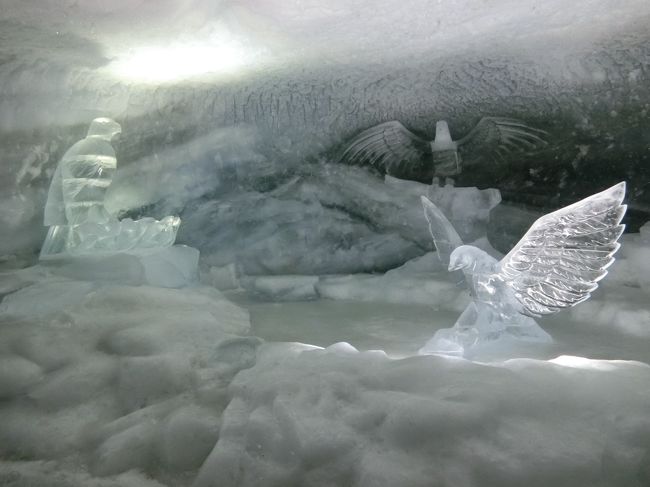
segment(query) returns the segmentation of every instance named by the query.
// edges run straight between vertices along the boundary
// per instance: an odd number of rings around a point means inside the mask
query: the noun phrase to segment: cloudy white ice
[[[648,181],[650,82],[650,5],[645,0],[453,1],[163,1],[71,2],[0,0],[0,485],[64,487],[259,486],[644,487],[650,484],[650,253]],[[470,300],[437,259],[419,200],[425,194],[443,210],[464,240],[497,257],[508,251],[537,217],[623,180],[628,181],[628,225],[617,259],[591,299],[563,313],[538,320],[554,343],[494,342],[460,357],[416,353],[437,330],[451,326]],[[111,117],[122,124],[122,139],[116,143],[117,170],[106,196],[106,209],[123,219],[181,217],[177,246],[37,262],[44,235],[43,210],[50,181],[65,150],[84,136],[92,118]],[[497,166],[468,165],[453,187],[404,180],[336,162],[346,140],[374,124],[395,119],[432,140],[437,120],[447,120],[455,140],[486,114],[514,117],[547,131],[548,148],[536,153],[518,153]]]
[[[270,296],[311,298],[317,301],[259,301],[239,290],[221,292],[205,284],[176,289],[160,287],[165,282],[114,271],[109,277],[98,272],[102,263],[85,263],[83,270],[37,267],[3,274],[0,378],[2,459],[0,476],[5,485],[433,485],[603,485],[646,485],[649,476],[648,407],[650,400],[650,311],[647,306],[647,267],[650,260],[650,242],[639,235],[626,235],[619,260],[594,300],[574,309],[570,317],[545,320],[541,323],[556,339],[551,346],[488,348],[470,360],[440,356],[417,356],[416,351],[435,330],[451,325],[468,299],[447,280],[444,272],[427,274],[421,257],[416,264],[379,276],[258,278],[254,284]],[[78,274],[92,270],[103,280],[82,280]]]

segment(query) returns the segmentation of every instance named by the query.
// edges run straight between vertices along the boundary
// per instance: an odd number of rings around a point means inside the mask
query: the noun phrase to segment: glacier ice
[[[120,124],[108,118],[97,118],[91,122],[86,138],[73,145],[63,156],[54,174],[50,187],[44,213],[44,223],[49,229],[40,254],[43,259],[58,255],[124,251],[134,249],[167,247],[173,245],[180,222],[179,217],[169,216],[159,221],[152,218],[143,218],[137,221],[127,218],[120,221],[108,212],[104,203],[106,193],[113,179],[117,164],[115,152],[111,143],[121,132]]]
[[[316,165],[269,192],[238,190],[213,198],[200,198],[181,213],[183,223],[178,237],[189,245],[201,249],[203,261],[211,266],[222,267],[234,264],[246,275],[291,274],[313,275],[384,271],[397,266],[433,248],[422,213],[417,207],[419,195],[427,195],[446,212],[462,237],[470,243],[486,235],[490,212],[501,200],[498,190],[446,186],[438,187],[388,176],[381,178],[364,168],[328,163]]]
[[[423,196],[422,204],[440,260],[447,265],[450,272],[461,270],[473,301],[468,306],[451,329],[441,330],[421,349],[421,353],[451,353],[463,355],[465,351],[504,337],[549,343],[551,337],[539,327],[533,318],[554,313],[587,300],[614,261],[613,255],[620,247],[618,241],[625,227],[620,224],[627,207],[623,204],[626,183],[622,182],[606,190],[539,218],[513,249],[500,261],[475,246],[464,245],[451,223],[433,203]]]

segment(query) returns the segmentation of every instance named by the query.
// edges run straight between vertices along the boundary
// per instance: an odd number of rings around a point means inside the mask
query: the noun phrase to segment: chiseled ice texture
[[[482,153],[492,153],[497,157],[502,156],[514,149],[529,149],[544,144],[543,131],[530,127],[518,120],[496,117],[484,117],[467,135],[457,140],[453,140],[447,122],[439,120],[436,124],[435,139],[430,141],[423,139],[409,130],[398,121],[385,122],[362,132],[351,141],[341,157],[342,161],[352,164],[368,164],[390,175],[406,179],[419,179],[426,175],[429,178],[455,176],[462,172],[462,162],[466,159],[471,159]]]
[[[432,249],[432,243],[417,199],[426,194],[443,209],[466,241],[470,242],[486,235],[490,212],[500,201],[499,191],[494,189],[440,187],[389,177],[380,177],[364,168],[334,164],[318,164],[309,171],[268,192],[235,191],[220,198],[200,200],[187,208],[181,215],[184,223],[179,232],[179,241],[201,250],[202,258],[206,264],[219,267],[235,264],[243,274],[331,274],[386,271]]]
[[[539,218],[511,251],[500,261],[477,247],[464,244],[447,217],[430,201],[422,196],[424,210],[441,262],[447,265],[449,272],[461,270],[473,301],[468,306],[451,329],[440,330],[421,350],[421,354],[435,352],[464,354],[466,350],[504,338],[511,338],[542,342],[550,342],[550,336],[539,327],[533,318],[554,313],[587,300],[614,261],[613,255],[620,247],[618,241],[625,227],[620,222],[627,208],[622,203],[625,195],[625,182]]]
[[[71,227],[68,235],[69,251],[75,253],[84,253],[96,251],[121,251],[144,248],[168,247],[174,244],[178,228],[180,224],[180,217],[168,216],[158,221],[148,216],[135,221],[129,218],[101,223],[89,222]]]
[[[167,216],[159,222],[150,217],[135,221],[131,219],[118,220],[107,211],[104,202],[107,191],[113,179],[117,167],[116,157],[111,141],[121,133],[121,126],[109,118],[98,118],[92,121],[86,137],[72,146],[64,155],[56,169],[50,187],[44,213],[44,223],[49,229],[41,250],[41,258],[59,254],[80,254],[96,252],[112,252],[143,248],[165,247],[173,245],[180,222],[179,217]]]
[[[92,121],[86,137],[67,150],[56,169],[50,187],[44,213],[44,222],[45,226],[64,225],[76,225],[88,222],[102,223],[110,220],[110,216],[104,207],[104,198],[113,178],[117,165],[115,152],[110,142],[121,133],[121,126],[114,121],[106,118],[99,118]]]
[[[224,413],[218,442],[200,470],[193,487],[341,486],[480,487],[560,486],[564,487],[623,486],[641,487],[649,482],[650,434],[647,408],[650,386],[650,366],[635,361],[593,360],[565,355],[551,360],[516,359],[498,363],[482,364],[444,356],[421,356],[392,361],[381,351],[358,352],[348,343],[338,343],[322,350],[294,344],[265,344],[259,349],[256,366],[238,373],[230,387],[232,399]]]

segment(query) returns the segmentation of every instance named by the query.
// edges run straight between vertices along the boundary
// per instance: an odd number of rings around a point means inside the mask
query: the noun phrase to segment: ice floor
[[[227,296],[250,312],[252,333],[268,341],[302,342],[322,347],[326,347],[334,343],[345,341],[360,350],[383,350],[392,357],[402,357],[415,354],[419,348],[432,334],[436,327],[436,323],[452,322],[455,318],[453,312],[444,312],[432,313],[432,309],[425,306],[415,306],[347,301],[322,300],[297,302],[266,302],[248,298],[245,294],[233,295]]]
[[[461,293],[439,277],[408,274],[416,265],[382,276],[288,277],[249,281],[249,286],[282,294],[283,302],[241,289],[222,292],[203,284],[178,289],[153,286],[146,278],[169,284],[169,276],[132,276],[129,285],[115,278],[117,260],[87,281],[68,268],[66,274],[35,268],[0,273],[0,486],[109,487],[345,486],[544,487],[644,487],[650,484],[650,328],[645,290],[629,269],[635,252],[644,255],[633,236],[606,289],[580,308],[540,323],[555,339],[554,345],[486,347],[470,359],[413,354],[437,329],[452,325],[464,303]]]
[[[389,357],[397,359],[415,355],[420,347],[439,329],[452,326],[458,316],[458,312],[437,310],[423,305],[412,305],[326,300],[295,302],[268,302],[252,299],[241,293],[229,293],[227,297],[249,311],[253,334],[269,341],[301,342],[324,347],[344,340],[360,351],[383,350]],[[606,360],[633,360],[650,363],[650,342],[634,336],[620,334],[597,328],[586,331],[583,323],[576,323],[566,316],[559,315],[541,320],[543,328],[552,335],[555,341],[552,345],[512,345],[506,349],[483,350],[474,360],[499,361],[521,357],[549,360],[561,355],[570,355]]]

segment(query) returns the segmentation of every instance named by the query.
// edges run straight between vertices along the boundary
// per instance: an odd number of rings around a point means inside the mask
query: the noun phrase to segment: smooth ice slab
[[[55,275],[86,281],[116,282],[125,284],[136,285],[148,284],[154,286],[170,288],[180,288],[195,284],[198,280],[198,271],[199,251],[191,247],[180,245],[170,247],[147,249],[142,249],[129,252],[99,252],[85,255],[63,256],[43,261],[41,265]]]

